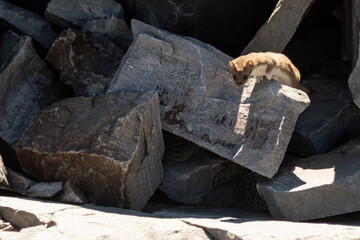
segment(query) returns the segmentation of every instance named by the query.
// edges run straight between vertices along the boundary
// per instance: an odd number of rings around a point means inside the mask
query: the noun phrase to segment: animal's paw
[[[259,83],[265,80],[265,77],[263,76],[257,76],[256,79],[256,83]]]

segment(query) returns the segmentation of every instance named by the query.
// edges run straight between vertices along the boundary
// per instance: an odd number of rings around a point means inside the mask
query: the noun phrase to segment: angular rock
[[[9,31],[0,36],[0,121],[0,137],[10,144],[14,144],[18,140],[25,130],[30,120],[37,114],[39,110],[64,97],[62,85],[56,81],[56,76],[40,58],[36,53],[33,47],[31,38],[27,36],[19,36],[11,31]]]
[[[344,1],[346,21],[345,30],[346,28],[347,39],[345,43],[346,59],[349,60],[352,66],[352,72],[349,77],[348,82],[350,91],[352,95],[354,101],[359,108],[360,106],[360,76],[359,78],[360,72],[360,0],[353,0],[351,1]]]
[[[71,183],[71,181],[67,181],[64,185],[62,190],[58,195],[56,198],[56,200],[66,203],[85,204],[87,203],[87,199],[86,198],[78,187]]]
[[[142,95],[134,93],[120,93],[104,94],[97,97],[89,98],[82,97],[65,99],[52,105],[33,120],[19,142],[16,150],[22,169],[31,176],[46,182],[71,180],[74,184],[78,186],[88,199],[102,205],[110,205],[133,209],[141,209],[159,185],[162,179],[162,158],[164,147],[159,116],[159,103],[158,96],[154,91]]]
[[[167,195],[171,199],[177,202],[189,204],[202,204],[216,206],[236,206],[241,198],[245,198],[239,190],[239,182],[243,175],[249,171],[230,161],[193,144],[193,143],[183,140],[170,134],[164,134],[165,150],[163,163],[164,171],[164,177],[159,189]]]
[[[7,172],[2,159],[2,158],[0,154],[0,188],[6,187],[6,189],[9,185],[7,178]]]
[[[88,22],[82,27],[82,32],[90,32],[98,34],[105,36],[111,40],[124,51],[126,51],[132,42],[133,39],[131,30],[126,24],[125,20],[114,17],[107,19],[95,19]]]
[[[310,106],[305,111],[299,115],[296,126],[288,147],[288,151],[303,156],[309,156],[327,152],[337,143],[343,134],[347,126],[352,119],[352,100],[346,83],[341,79],[327,79],[316,74],[315,74],[301,83],[313,90],[310,96],[311,102]]]
[[[359,224],[359,214],[334,219],[322,220],[318,222],[297,222],[275,221],[265,212],[230,209],[218,209],[196,206],[183,206],[175,208],[164,208],[152,214],[121,209],[88,205],[84,206],[78,206],[10,197],[2,197],[0,203],[0,216],[12,224],[20,227],[20,231],[1,232],[2,239],[85,239],[89,240],[102,239],[123,239],[140,240],[147,239],[151,240],[204,239],[208,240],[213,239],[229,240],[238,239],[250,240],[257,239],[296,239],[300,240],[313,239],[340,239],[357,239],[360,233]]]
[[[268,20],[265,23],[258,31],[255,36],[242,52],[242,56],[243,55],[253,52],[265,52],[269,51],[274,52],[282,52],[296,31],[298,26],[306,13],[311,6],[314,0],[279,0],[276,6]]]
[[[81,27],[91,20],[96,19],[106,19],[112,17],[123,18],[124,12],[120,4],[113,0],[103,0],[99,1],[95,0],[79,0],[75,1],[69,0],[51,0],[48,4],[44,14],[47,19],[54,24],[64,29],[72,27],[75,25]]]
[[[1,23],[8,27],[13,28],[22,33],[30,36],[37,42],[47,49],[49,49],[55,40],[58,34],[52,30],[50,23],[45,19],[39,15],[31,11],[22,8],[12,4],[5,1],[0,1],[0,15]]]
[[[161,116],[163,129],[197,144],[209,150],[267,177],[272,177],[276,172],[282,160],[298,115],[304,110],[309,103],[307,95],[295,89],[283,86],[274,81],[266,81],[255,85],[251,79],[246,87],[240,88],[236,86],[228,69],[228,62],[231,58],[211,46],[190,38],[181,37],[155,28],[132,19],[132,28],[135,40],[125,55],[117,72],[110,84],[108,91],[113,92],[124,90],[128,91],[143,92],[156,89],[160,97]]]
[[[63,32],[60,37],[56,40],[46,57],[47,62],[60,72],[60,80],[73,88],[75,96],[94,96],[105,92],[105,89],[116,71],[124,54],[123,51],[116,46],[108,39],[99,35],[95,35],[90,33],[86,34],[82,32],[69,29]]]
[[[28,190],[36,183],[23,174],[20,173],[12,170],[13,169],[8,168],[6,169],[8,174],[9,175],[7,175],[9,183],[9,190],[13,191],[24,196],[28,196],[27,195]]]
[[[43,198],[50,198],[54,196],[62,190],[62,187],[63,183],[61,182],[54,182],[48,183],[44,182],[40,182],[33,185],[28,189],[27,194],[28,197]]]
[[[257,186],[259,192],[266,202],[272,215],[276,218],[298,221],[321,218],[360,210],[360,167],[359,163],[360,151],[360,138],[347,143],[328,153],[314,156],[296,161],[291,164],[280,168],[276,176],[272,179],[267,179],[259,182]]]

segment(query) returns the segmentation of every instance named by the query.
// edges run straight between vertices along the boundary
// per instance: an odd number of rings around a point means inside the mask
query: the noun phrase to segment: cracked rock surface
[[[281,85],[275,81],[265,81],[260,84],[256,84],[252,80],[243,88],[236,87],[228,68],[228,62],[232,58],[214,48],[195,39],[175,35],[132,19],[132,29],[135,40],[125,55],[117,72],[110,83],[109,92],[124,91],[145,92],[153,89],[159,93],[162,125],[165,130],[195,143],[217,154],[264,176],[271,177],[275,174],[282,160],[298,116],[309,104],[309,97],[301,91]]]
[[[52,105],[43,111],[32,121],[19,142],[16,150],[21,167],[26,173],[40,181],[47,182],[71,180],[84,194],[91,201],[100,204],[140,210],[158,187],[162,179],[162,158],[164,146],[159,115],[159,103],[158,96],[154,91],[143,94],[121,92],[121,93],[104,94],[97,97],[89,98],[82,97],[65,99]]]
[[[5,240],[14,239],[85,239],[89,240],[96,239],[125,239],[138,240],[148,239],[160,240],[196,239],[203,240],[227,240],[242,239],[246,240],[259,239],[325,239],[357,239],[360,233],[359,218],[348,219],[334,219],[330,222],[322,221],[314,223],[300,223],[280,221],[275,221],[266,213],[257,211],[255,212],[230,209],[216,209],[205,207],[193,206],[158,209],[155,213],[144,213],[128,210],[90,205],[78,206],[10,197],[0,197],[0,215],[2,219],[20,228],[20,232],[1,232],[1,238]]]

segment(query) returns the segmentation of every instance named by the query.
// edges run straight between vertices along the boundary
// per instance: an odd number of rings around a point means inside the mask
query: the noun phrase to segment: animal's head
[[[233,78],[238,86],[240,86],[244,85],[250,76],[252,71],[254,67],[254,62],[251,60],[249,60],[244,63],[246,64],[241,64],[235,63],[232,61],[229,62],[229,66],[230,70],[233,75]]]

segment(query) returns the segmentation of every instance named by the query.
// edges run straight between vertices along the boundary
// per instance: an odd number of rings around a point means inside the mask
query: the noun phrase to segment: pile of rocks
[[[360,131],[356,123],[360,115],[344,80],[332,77],[325,77],[319,72],[304,80],[303,84],[313,90],[311,95],[283,85],[274,80],[257,83],[251,78],[243,87],[236,86],[228,69],[228,61],[233,58],[213,47],[194,38],[181,36],[132,19],[130,28],[126,23],[124,10],[118,2],[111,0],[93,1],[50,0],[43,16],[4,1],[0,1],[0,18],[4,26],[0,38],[0,151],[5,164],[0,157],[0,188],[23,196],[44,198],[73,203],[93,203],[141,211],[158,188],[176,203],[210,205],[218,207],[239,207],[250,206],[269,210],[273,217],[291,220],[308,220],[360,210],[359,180],[360,166],[356,159],[360,156],[358,139],[333,149],[344,134]],[[283,51],[312,2],[311,0],[300,4],[296,1],[279,1],[270,19],[264,24],[244,51]],[[346,7],[353,12],[351,20],[353,32],[359,33],[357,0],[352,0],[353,4]],[[353,61],[354,68],[349,80],[351,92],[356,92],[358,81],[358,63]],[[283,161],[287,153],[297,154],[295,158],[308,157],[304,159]],[[16,150],[16,159],[7,154],[5,149]],[[281,22],[290,17],[290,28]],[[359,48],[359,44],[350,46]],[[353,95],[356,104],[357,95]]]

